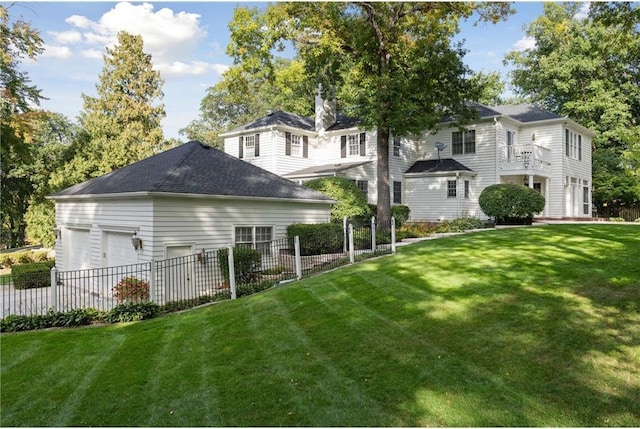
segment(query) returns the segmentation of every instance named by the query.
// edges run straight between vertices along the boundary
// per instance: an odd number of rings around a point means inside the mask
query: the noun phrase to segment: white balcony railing
[[[521,144],[519,145],[511,145],[502,147],[502,158],[501,160],[503,169],[513,169],[530,168],[542,171],[548,170],[551,164],[551,150],[534,144]]]

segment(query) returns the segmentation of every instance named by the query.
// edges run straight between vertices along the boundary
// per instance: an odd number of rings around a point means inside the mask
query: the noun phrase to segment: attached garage
[[[65,270],[81,270],[90,268],[90,257],[91,253],[90,242],[90,229],[70,228],[66,228],[63,232],[62,240],[66,243],[64,250],[64,260],[66,262],[62,264]]]
[[[103,253],[103,267],[109,267],[134,264],[138,262],[138,256],[137,252],[132,245],[132,237],[135,232],[103,231],[102,243]]]
[[[286,237],[287,226],[296,223],[321,223],[330,221],[330,209],[334,201],[324,195],[215,149],[197,142],[189,142],[107,174],[73,186],[48,197],[56,202],[56,228],[67,232],[56,243],[56,265],[66,270],[109,267],[163,260],[172,257],[219,249],[235,242],[235,230],[244,227],[260,227],[270,231],[273,240]],[[132,241],[134,232],[142,245],[134,248]],[[70,232],[79,230],[78,225],[87,225],[82,232]]]

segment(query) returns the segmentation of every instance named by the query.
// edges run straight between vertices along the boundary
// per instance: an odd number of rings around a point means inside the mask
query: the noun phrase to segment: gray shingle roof
[[[329,175],[339,173],[357,167],[371,163],[373,161],[365,161],[363,162],[341,163],[336,163],[314,166],[288,173],[283,176],[292,178],[295,177],[303,176],[324,175]]]
[[[495,110],[501,113],[502,115],[510,117],[524,123],[553,119],[561,119],[562,117],[536,106],[527,104],[520,104],[518,105],[504,105],[492,107]]]
[[[246,131],[259,128],[278,125],[284,125],[308,131],[315,131],[315,120],[311,118],[298,115],[282,111],[276,111],[247,124],[243,125],[232,130],[231,132],[240,131]]]
[[[407,174],[414,173],[427,173],[450,172],[466,171],[471,172],[474,171],[455,160],[450,158],[440,160],[436,159],[432,160],[421,160],[414,163],[406,172]]]
[[[244,161],[196,141],[192,141],[121,168],[104,175],[75,185],[52,195],[53,200],[59,197],[145,192],[162,193],[178,193],[223,196],[234,196],[291,199],[333,201],[320,193],[297,184]]]

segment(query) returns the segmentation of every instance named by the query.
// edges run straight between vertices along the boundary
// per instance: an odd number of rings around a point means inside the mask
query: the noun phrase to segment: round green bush
[[[538,192],[524,185],[510,184],[497,184],[489,186],[482,191],[479,198],[479,204],[482,210],[487,216],[495,218],[497,224],[514,223],[524,223],[523,220],[531,220],[534,215],[543,211],[545,204],[545,198]]]

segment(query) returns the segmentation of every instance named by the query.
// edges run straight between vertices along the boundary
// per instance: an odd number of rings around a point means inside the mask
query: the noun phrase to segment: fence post
[[[349,235],[348,233],[349,239],[349,255],[350,263],[354,263],[355,259],[354,248],[354,242],[353,225],[349,223],[349,229],[348,227]]]
[[[343,217],[343,250],[345,253],[347,252],[348,240],[347,217]]]
[[[302,277],[301,257],[300,244],[300,237],[295,235],[294,239],[295,261],[296,276],[299,281]]]
[[[391,248],[392,254],[396,254],[396,240],[395,221],[395,217],[391,216]]]
[[[57,290],[58,270],[54,265],[51,270],[51,275],[50,279],[51,287],[50,292],[51,310],[55,312],[57,311]]]
[[[372,252],[374,252],[375,254],[376,248],[376,225],[375,221],[376,219],[374,215],[371,219],[371,234]]]
[[[151,302],[158,303],[157,289],[156,284],[156,262],[157,261],[153,260],[150,263],[150,273],[149,277],[150,283],[150,292],[149,296]]]
[[[233,246],[230,244],[228,244],[228,257],[229,277],[229,281],[231,293],[231,299],[235,300],[236,298],[235,270],[234,265]]]

